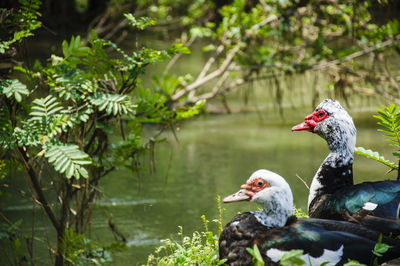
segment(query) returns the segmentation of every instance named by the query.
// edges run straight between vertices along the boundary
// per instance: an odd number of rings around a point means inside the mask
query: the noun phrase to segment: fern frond
[[[27,123],[23,123],[23,129],[18,127],[15,128],[13,133],[12,136],[11,140],[15,141],[18,146],[37,146],[41,144],[37,128],[35,127],[30,123],[26,122]]]
[[[365,156],[369,158],[377,161],[393,169],[398,169],[398,165],[386,159],[377,152],[375,152],[369,149],[367,151],[365,148],[361,147],[355,147],[354,152],[361,155]]]
[[[37,99],[33,101],[33,105],[30,114],[31,118],[27,121],[36,122],[41,133],[49,137],[53,137],[62,132],[62,130],[66,130],[68,126],[73,127],[70,117],[64,113],[63,107],[60,106],[60,104],[54,96],[50,95],[44,98]]]
[[[63,109],[58,103],[56,98],[49,94],[46,98],[42,98],[34,100],[33,103],[32,110],[30,114],[33,117],[30,119],[41,121],[44,117],[47,121],[48,120],[50,116],[55,114],[61,110]]]
[[[84,178],[88,178],[88,173],[82,165],[87,165],[92,163],[89,155],[80,150],[78,146],[69,144],[47,144],[45,150],[45,156],[48,160],[49,163],[51,163],[56,171],[62,174],[65,174],[67,178],[71,178],[73,176],[78,180],[82,175]]]
[[[382,109],[377,109],[378,115],[373,116],[381,121],[378,122],[378,126],[379,125],[385,128],[386,129],[379,129],[380,132],[383,132],[384,136],[386,136],[388,141],[392,143],[389,145],[396,147],[400,149],[400,118],[399,107],[393,104],[388,107],[382,105]]]
[[[105,110],[108,115],[112,114],[115,116],[118,114],[124,114],[133,113],[136,106],[130,101],[129,97],[125,95],[115,94],[97,94],[91,99],[91,103],[96,106],[97,106],[100,111],[101,111]]]
[[[22,95],[29,95],[29,91],[26,87],[26,85],[15,79],[7,79],[3,80],[0,80],[0,92],[4,93],[8,99],[14,97],[17,102],[21,102],[22,99]]]
[[[165,104],[166,100],[167,100],[165,96],[163,96],[158,93],[151,93],[150,89],[146,89],[139,85],[135,92],[135,100],[138,106],[136,110],[138,115],[146,117],[144,118],[140,118],[141,121],[149,122],[154,123],[159,123],[163,121],[163,119],[169,119],[172,115]]]

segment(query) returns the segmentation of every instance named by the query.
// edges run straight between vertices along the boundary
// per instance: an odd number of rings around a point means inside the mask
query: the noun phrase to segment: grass
[[[148,256],[147,265],[221,265],[227,260],[219,260],[218,244],[219,236],[223,229],[222,216],[223,209],[221,206],[221,201],[220,196],[217,196],[218,208],[218,219],[213,220],[217,226],[217,234],[209,230],[209,222],[203,214],[202,218],[204,226],[204,231],[200,232],[196,231],[190,236],[183,236],[183,229],[180,225],[178,235],[181,236],[180,242],[173,239],[162,239],[163,245],[157,248],[154,253]]]
[[[218,215],[217,219],[212,220],[216,225],[217,229],[217,233],[210,231],[209,226],[210,221],[206,219],[205,215],[201,216],[202,220],[203,220],[204,230],[200,232],[196,231],[190,236],[183,236],[183,229],[180,225],[178,235],[182,238],[178,241],[170,238],[162,240],[163,245],[157,248],[154,253],[150,254],[148,257],[146,265],[222,265],[227,259],[219,260],[219,236],[223,229],[222,214],[224,210],[221,205],[221,200],[220,196],[217,196]],[[300,209],[294,208],[292,213],[298,217],[308,217],[307,214]]]

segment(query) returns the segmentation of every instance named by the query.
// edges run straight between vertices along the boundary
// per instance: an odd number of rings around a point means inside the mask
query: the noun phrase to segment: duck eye
[[[321,110],[318,114],[319,118],[320,117],[324,116],[324,112],[322,111]]]
[[[257,184],[258,186],[262,186],[263,184],[262,180],[261,182],[260,180]]]

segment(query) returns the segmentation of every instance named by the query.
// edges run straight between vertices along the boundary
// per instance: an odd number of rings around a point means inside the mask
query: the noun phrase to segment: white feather
[[[308,254],[302,254],[301,258],[306,264],[304,265],[320,265],[325,262],[329,263],[325,265],[336,265],[341,259],[343,255],[343,245],[341,245],[339,249],[335,251],[333,250],[324,249],[323,254],[319,257],[313,257]],[[289,251],[284,251],[274,248],[270,248],[272,249],[267,250],[266,254],[273,262],[277,262],[280,261],[284,254],[288,252]]]
[[[366,202],[362,208],[367,211],[371,211],[375,210],[375,209],[378,205],[374,203],[370,202]]]

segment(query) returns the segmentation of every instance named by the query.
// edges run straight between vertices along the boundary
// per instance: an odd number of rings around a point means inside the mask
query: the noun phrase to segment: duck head
[[[356,136],[356,129],[351,117],[338,101],[331,99],[325,99],[318,105],[313,113],[305,117],[305,121],[293,127],[291,131],[301,131],[305,130],[317,134],[326,140],[331,151],[336,151],[342,149],[349,151],[352,155],[355,146]]]
[[[277,174],[268,170],[261,169],[252,174],[245,184],[241,185],[241,189],[237,192],[224,198],[222,202],[226,203],[242,201],[249,201],[259,203],[263,208],[263,212],[254,212],[255,215],[260,222],[269,227],[274,227],[283,226],[286,222],[287,218],[292,214],[293,204],[293,196],[289,185],[284,178]]]

